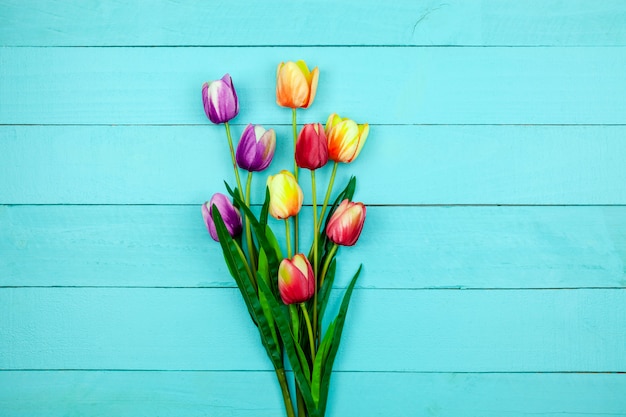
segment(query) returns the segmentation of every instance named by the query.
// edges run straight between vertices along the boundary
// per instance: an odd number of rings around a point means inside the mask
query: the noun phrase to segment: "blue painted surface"
[[[626,416],[626,78],[626,3],[620,1],[441,2],[429,0],[398,2],[392,7],[373,1],[287,3],[269,0],[261,7],[253,1],[130,3],[119,1],[4,1],[0,2],[0,416],[275,416],[281,413],[280,395],[268,361],[216,247],[202,225],[198,206],[231,177],[223,130],[205,120],[200,101],[201,82],[231,72],[243,106],[232,127],[236,137],[249,121],[276,128],[280,144],[271,171],[290,166],[290,113],[274,104],[274,73],[278,61],[302,58],[321,69],[320,89],[313,107],[299,113],[299,122],[324,121],[331,111],[371,124],[370,139],[358,160],[338,171],[340,182],[355,174],[360,178],[356,197],[371,205],[360,245],[340,252],[338,290],[361,261],[366,267],[355,293],[333,379],[328,416],[560,416],[564,414]],[[317,176],[325,184],[328,169]]]

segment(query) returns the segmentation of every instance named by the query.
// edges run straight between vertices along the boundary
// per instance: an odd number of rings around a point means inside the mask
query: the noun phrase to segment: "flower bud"
[[[352,120],[348,118],[342,118],[335,114],[331,114],[326,124],[325,131],[327,137],[329,158],[334,161],[348,163],[353,161],[359,154],[366,141],[369,131],[369,124],[358,125]]]
[[[267,180],[267,185],[270,195],[269,212],[274,218],[283,219],[293,216],[299,213],[303,202],[303,193],[294,176],[291,172],[284,170],[273,176],[269,176]]]
[[[277,104],[283,107],[298,108],[307,108],[313,103],[316,93],[319,76],[319,71],[316,66],[311,72],[304,61],[301,60],[294,63],[290,61],[285,63],[282,62],[278,65],[276,90]]]
[[[328,222],[326,233],[329,239],[336,244],[344,246],[353,246],[357,241],[361,233],[364,223],[366,215],[366,207],[361,203],[351,202],[345,198],[334,212]]]
[[[248,171],[261,171],[267,168],[271,162],[276,148],[276,135],[274,129],[265,130],[262,126],[249,124],[244,131],[237,147],[236,156],[236,161],[239,167]]]
[[[278,274],[278,286],[279,292],[284,304],[302,303],[310,299],[315,293],[316,280],[310,263],[304,254],[297,254],[291,259],[283,259],[279,265]]]
[[[229,74],[225,74],[220,80],[212,81],[203,84],[202,89],[202,96],[205,112],[207,116],[213,123],[218,124],[227,122],[235,117],[239,111],[239,104],[232,80]]]
[[[212,216],[213,212],[213,205],[216,206],[230,235],[234,237],[238,236],[242,231],[242,219],[239,212],[225,195],[217,192],[210,200],[202,205],[202,215],[208,231],[211,236],[215,241],[219,241],[214,221]]]
[[[301,168],[305,168],[310,170],[314,170],[323,166],[328,162],[328,148],[327,139],[322,125],[318,123],[314,124],[305,124],[298,136],[295,151],[295,158],[297,165]]]

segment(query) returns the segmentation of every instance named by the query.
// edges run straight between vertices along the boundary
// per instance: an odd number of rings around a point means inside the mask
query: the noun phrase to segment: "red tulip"
[[[283,259],[279,266],[278,275],[278,288],[284,304],[292,304],[305,302],[313,296],[315,291],[316,281],[311,265],[304,254],[297,254],[291,259]]]
[[[324,128],[319,122],[314,124],[305,124],[301,131],[296,142],[295,157],[297,165],[301,168],[312,170],[322,167],[328,162],[328,146]]]
[[[357,242],[362,230],[366,215],[366,207],[361,203],[351,202],[345,198],[332,215],[329,221],[326,229],[326,233],[330,240],[336,244],[344,246],[352,246]]]

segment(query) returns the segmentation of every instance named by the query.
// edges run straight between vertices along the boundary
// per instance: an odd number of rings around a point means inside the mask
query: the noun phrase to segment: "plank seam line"
[[[521,204],[499,203],[488,204],[460,203],[456,204],[438,203],[410,204],[385,204],[369,203],[365,203],[368,207],[389,208],[480,208],[502,207],[513,208],[517,207],[522,208],[540,208],[542,207],[565,208],[569,207],[574,208],[594,207],[603,208],[613,207],[618,208],[625,208],[626,204]],[[203,202],[193,203],[6,203],[0,202],[0,206],[13,207],[55,207],[59,206],[76,207],[196,207],[200,206]],[[263,204],[251,204],[252,207],[260,208]],[[303,204],[303,207],[313,207],[309,204]]]
[[[621,375],[626,374],[626,371],[517,371],[418,371],[396,370],[333,370],[332,373],[351,373],[360,374],[364,373],[379,374],[436,374],[446,375],[453,374],[476,375],[505,375],[509,374],[522,375],[529,375],[544,374],[551,375],[555,374],[594,375]],[[240,369],[224,370],[200,369],[139,369],[107,368],[103,369],[59,368],[42,369],[32,368],[0,369],[0,372],[151,372],[174,373],[274,373],[273,370],[262,370],[257,369],[251,370]],[[292,373],[291,369],[285,372]]]
[[[622,290],[626,290],[626,286],[590,287],[465,287],[461,286],[439,287],[421,287],[417,288],[405,287],[360,287],[356,286],[354,291],[460,291],[571,291],[575,290],[590,291],[605,290],[609,291]],[[155,290],[199,290],[203,289],[222,290],[233,290],[237,288],[236,286],[223,285],[215,286],[110,286],[102,285],[98,286],[80,285],[35,285],[29,286],[7,285],[1,285],[0,289],[73,289],[132,289]],[[347,287],[333,287],[334,290],[342,290]]]
[[[370,126],[381,127],[487,127],[625,127],[626,123],[525,123],[369,123]],[[213,125],[207,123],[0,123],[0,127],[209,127]],[[283,123],[272,123],[272,126],[291,127],[291,124]],[[244,127],[248,125],[245,123],[231,123],[230,126]]]
[[[271,49],[276,48],[367,48],[406,48],[410,49],[453,48],[472,48],[479,49],[505,48],[509,49],[534,48],[585,48],[589,49],[594,48],[625,48],[626,44],[601,45],[603,44],[585,45],[529,44],[508,45],[504,44],[492,44],[488,45],[470,44],[412,44],[408,43],[406,44],[290,44],[268,44],[260,45],[238,44],[218,44],[214,45],[202,44],[185,44],[171,45],[163,44],[155,45],[139,44],[135,45],[117,44],[95,45],[26,45],[4,44],[0,45],[3,48],[18,48],[65,49],[94,49],[99,48],[103,49],[128,48],[158,49],[197,48],[215,49],[236,48],[252,48],[256,49],[263,48]]]

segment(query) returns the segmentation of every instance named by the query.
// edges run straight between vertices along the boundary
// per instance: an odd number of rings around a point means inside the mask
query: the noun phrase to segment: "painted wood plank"
[[[248,122],[274,124],[291,122],[289,109],[279,108],[275,103],[275,67],[280,61],[303,58],[321,69],[320,83],[315,102],[310,109],[302,112],[301,121],[326,120],[329,113],[335,112],[375,124],[624,124],[626,111],[626,84],[622,81],[626,68],[626,47],[588,48],[479,48],[341,47],[327,48],[305,47],[265,48],[253,47],[229,48],[38,48],[8,47],[0,50],[0,124],[208,124],[202,108],[200,94],[202,83],[230,71],[241,100],[241,111],[235,122],[244,124]]]
[[[565,414],[626,416],[626,375],[613,374],[439,374],[340,372],[333,375],[327,416],[405,416],[410,409],[410,415],[428,415],[444,417],[523,415],[538,414],[549,417],[559,417]],[[147,416],[245,416],[274,417],[282,414],[280,394],[272,372],[235,373],[231,372],[9,372],[0,372],[0,412],[3,416],[48,417],[72,415],[97,415],[102,417]]]
[[[360,263],[365,264],[357,288],[541,288],[626,287],[626,207],[369,207],[366,225],[356,249],[342,249],[339,254],[337,286],[344,287]],[[0,206],[0,286],[82,286],[235,287],[223,261],[219,245],[210,238],[203,225],[198,205],[192,206]],[[310,209],[305,207],[301,220],[301,234],[305,248],[310,245]],[[279,238],[283,242],[282,224],[273,222]]]
[[[622,351],[626,343],[626,290],[355,290],[335,370],[356,371],[451,372],[626,372],[626,362]],[[236,289],[167,289],[5,288],[0,290],[0,369],[189,370],[271,370],[271,365],[259,343],[258,336]],[[328,309],[333,312],[339,300],[337,293]]]
[[[359,182],[357,198],[369,204],[626,204],[626,169],[623,162],[626,151],[626,126],[385,126],[371,126],[368,141],[359,157],[351,164],[339,167],[336,185],[346,184],[351,175],[357,175]],[[0,126],[0,204],[195,204],[206,200],[215,192],[224,190],[223,180],[235,184],[227,143],[222,126],[205,125],[201,126]],[[253,202],[262,203],[264,184],[267,175],[293,168],[291,127],[277,126],[277,154],[268,171],[256,175]],[[318,201],[322,201],[331,170],[329,165],[317,172],[319,196]],[[301,176],[303,190],[310,190],[309,172]],[[234,126],[235,143],[243,130],[243,126]]]
[[[530,0],[519,3],[491,0],[464,2],[460,0],[428,0],[396,2],[392,5],[376,1],[350,0],[332,4],[327,1],[316,1],[287,3],[276,0],[264,1],[262,7],[252,1],[217,1],[208,6],[191,0],[155,3],[112,1],[33,1],[5,0],[0,5],[0,44],[5,46],[166,45],[370,45],[475,45],[480,46],[503,45],[626,45],[626,5],[620,0],[578,0],[565,2]]]

